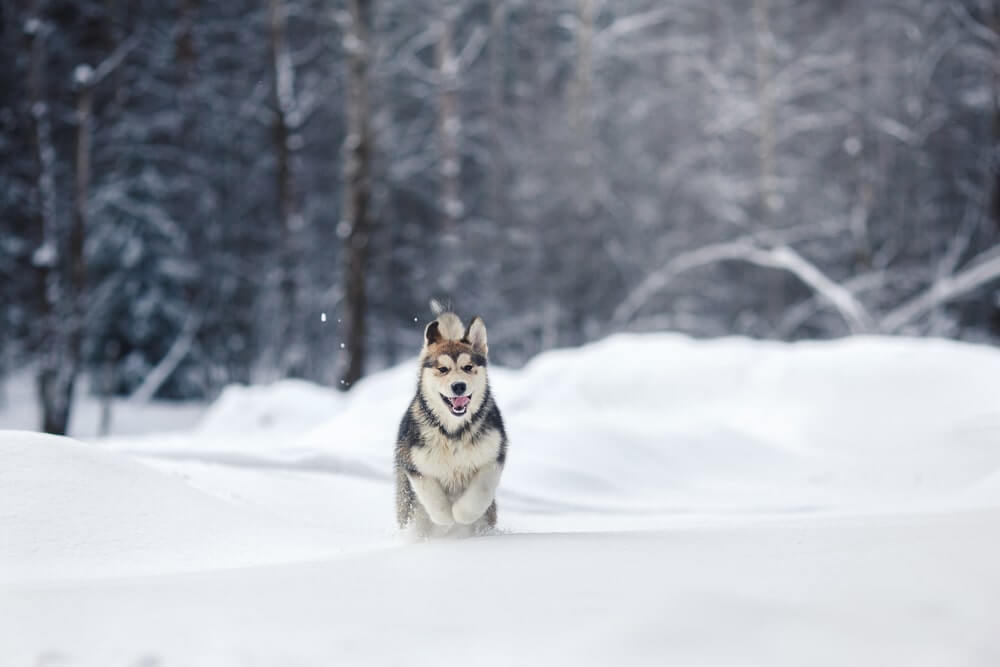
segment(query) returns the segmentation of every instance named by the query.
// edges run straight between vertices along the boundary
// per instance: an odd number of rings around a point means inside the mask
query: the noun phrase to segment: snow
[[[0,441],[0,458],[5,462],[0,474],[3,502],[0,517],[5,543],[0,555],[0,582],[29,580],[51,582],[55,580],[158,573],[282,561],[297,557],[315,556],[317,543],[284,522],[246,512],[235,504],[202,492],[177,477],[115,454],[65,438],[8,430]],[[337,548],[327,540],[329,552]]]
[[[191,429],[206,411],[206,406],[200,403],[162,402],[135,404],[123,399],[114,399],[111,404],[111,432],[117,435],[134,435],[153,431],[162,432]],[[36,399],[35,377],[27,372],[17,372],[0,384],[0,429],[27,430],[37,429],[41,423],[41,416]],[[103,402],[91,394],[89,385],[85,382],[78,382],[69,431],[79,438],[93,438],[98,435]]]
[[[94,75],[94,70],[88,64],[80,64],[75,67],[73,73],[73,79],[75,84],[81,86],[89,84]]]
[[[339,410],[343,395],[336,390],[320,387],[304,381],[284,380],[271,385],[259,386],[232,385],[226,388],[220,396],[200,420],[198,430],[204,434],[251,433],[261,434],[299,432],[318,425]]]
[[[32,265],[36,267],[51,267],[55,266],[58,256],[58,252],[53,242],[46,241],[36,249],[32,256]]]
[[[229,389],[191,425],[167,433],[152,419],[150,432],[81,442],[20,431],[0,434],[0,664],[130,665],[525,664],[845,665],[992,665],[1000,662],[1000,532],[1000,350],[948,341],[870,338],[788,345],[737,339],[698,341],[671,335],[622,335],[578,349],[546,352],[520,371],[491,368],[491,378],[512,442],[500,491],[500,531],[489,537],[415,543],[394,530],[390,470],[395,428],[416,383],[415,361],[372,375],[346,394],[296,381]],[[20,388],[13,387],[0,427],[18,421]]]

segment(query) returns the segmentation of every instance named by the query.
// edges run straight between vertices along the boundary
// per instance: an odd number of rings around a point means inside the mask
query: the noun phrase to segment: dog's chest
[[[411,459],[420,473],[436,478],[449,493],[458,493],[466,488],[472,476],[481,468],[498,457],[500,445],[500,437],[498,432],[491,430],[481,436],[474,441],[469,436],[459,439],[451,439],[436,431],[432,433],[424,433],[423,446],[412,448]]]

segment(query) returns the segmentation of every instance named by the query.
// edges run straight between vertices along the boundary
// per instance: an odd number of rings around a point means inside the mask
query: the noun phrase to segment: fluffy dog
[[[420,536],[450,533],[455,525],[467,526],[467,532],[482,533],[495,526],[497,518],[495,493],[505,463],[507,439],[500,412],[493,399],[487,377],[487,332],[483,320],[476,316],[466,329],[455,313],[445,312],[426,327],[416,393],[401,421],[395,453],[397,519],[401,529],[413,525]]]

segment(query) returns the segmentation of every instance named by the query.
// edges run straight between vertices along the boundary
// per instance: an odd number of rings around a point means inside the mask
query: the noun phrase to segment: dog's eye
[[[449,369],[447,367],[441,366],[443,367],[438,367],[438,371],[443,374],[447,373]]]
[[[471,365],[467,365],[463,367],[463,370],[468,373],[471,373],[473,369],[473,366]]]

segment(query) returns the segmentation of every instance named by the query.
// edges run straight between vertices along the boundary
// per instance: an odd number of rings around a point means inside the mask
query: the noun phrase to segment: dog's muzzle
[[[461,416],[465,414],[471,400],[471,396],[459,396],[449,397],[442,394],[442,398],[444,399],[453,415],[457,416]]]

